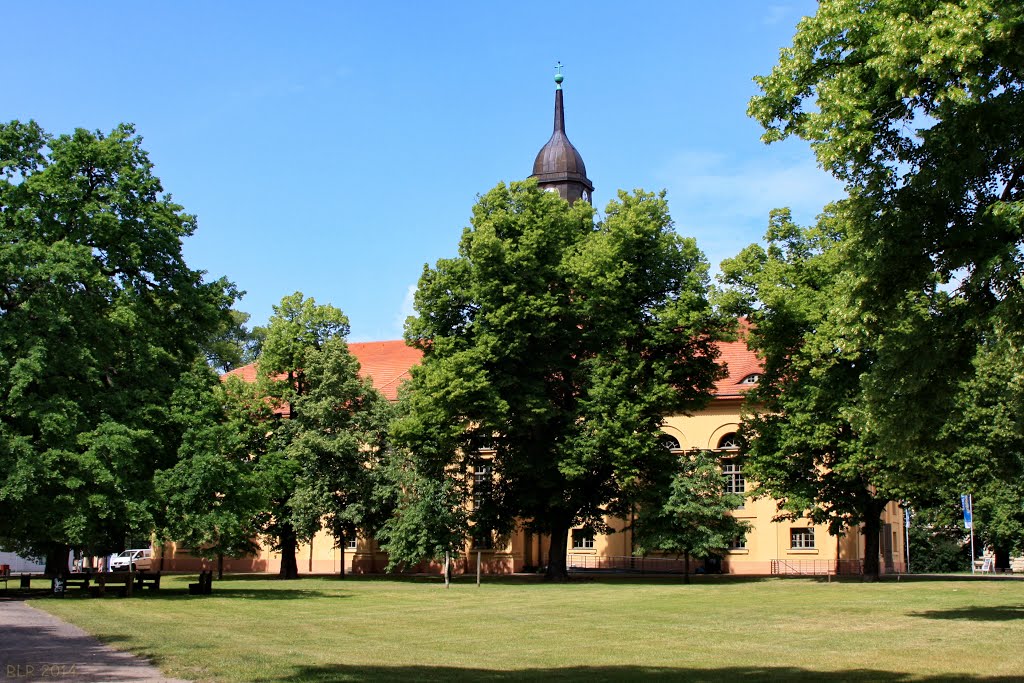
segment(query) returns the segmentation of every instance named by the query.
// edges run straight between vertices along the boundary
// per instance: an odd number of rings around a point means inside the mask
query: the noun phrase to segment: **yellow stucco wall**
[[[836,571],[835,560],[856,561],[862,559],[864,539],[857,528],[840,537],[829,536],[827,526],[813,526],[806,520],[773,522],[777,504],[771,499],[749,500],[733,513],[753,525],[745,540],[745,547],[727,551],[722,559],[722,572],[742,574],[771,574],[774,568],[790,573],[823,573]],[[656,571],[660,568],[678,572],[681,562],[675,558],[632,559],[633,539],[626,520],[607,518],[606,523],[616,532],[594,536],[592,548],[574,548],[571,533],[568,544],[569,564],[580,568],[637,569]],[[300,574],[338,574],[344,557],[345,573],[373,573],[383,571],[388,559],[372,539],[358,538],[356,549],[339,550],[328,532],[319,532],[311,544],[301,544],[296,555]],[[682,449],[715,449],[723,436],[738,429],[740,422],[741,399],[719,399],[693,416],[673,416],[665,420],[664,431],[678,440]],[[549,538],[519,530],[510,538],[499,541],[493,549],[480,552],[483,571],[490,573],[505,573],[529,570],[547,564]],[[903,571],[904,546],[902,516],[897,504],[889,504],[883,519],[883,529],[892,542],[891,563],[882,562],[889,571]],[[239,559],[225,559],[225,570],[278,573],[281,555],[264,546],[257,556]],[[163,565],[166,570],[196,570],[212,566],[170,545],[163,552]],[[814,528],[814,548],[791,548],[791,528]],[[465,554],[453,561],[456,574],[476,572],[477,552],[467,546]],[[437,563],[412,567],[409,571],[441,571]],[[841,564],[840,571],[852,569]],[[690,564],[694,568],[701,565],[698,561]],[[749,480],[746,485],[748,491],[753,487]]]

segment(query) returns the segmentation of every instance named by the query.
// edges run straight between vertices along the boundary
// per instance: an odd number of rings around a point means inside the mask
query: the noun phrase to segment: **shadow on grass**
[[[198,603],[215,598],[222,598],[267,601],[282,601],[315,598],[338,599],[350,598],[352,595],[339,591],[328,591],[312,589],[270,588],[264,589],[237,587],[219,587],[215,583],[211,595],[197,596],[190,595],[187,589],[173,588],[154,591],[137,592],[130,598],[114,595],[95,598],[84,592],[68,593],[67,597],[57,598],[47,595],[41,597],[47,600],[82,600],[86,601],[105,600],[133,600],[140,599],[150,602],[191,600]],[[40,596],[28,596],[34,598]]]
[[[910,613],[911,616],[942,620],[1001,621],[1024,620],[1024,606],[973,606],[943,610],[933,610]]]
[[[280,677],[252,679],[258,683],[285,682],[400,681],[444,682],[457,681],[492,681],[502,683],[515,683],[540,680],[549,681],[584,681],[591,683],[598,681],[727,681],[832,680],[892,683],[912,680],[933,683],[960,681],[981,681],[993,683],[1020,682],[1020,677],[979,676],[973,677],[966,675],[922,677],[912,673],[861,669],[833,671],[815,671],[792,667],[726,667],[701,669],[691,668],[624,666],[550,668],[509,671],[448,667],[414,666],[357,666],[327,665],[296,667],[291,674]]]

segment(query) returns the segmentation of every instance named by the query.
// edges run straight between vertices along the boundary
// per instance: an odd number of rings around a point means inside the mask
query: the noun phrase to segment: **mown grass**
[[[213,596],[188,596],[185,587],[195,577],[170,577],[163,590],[130,599],[70,597],[35,600],[33,604],[78,625],[115,646],[148,657],[170,676],[203,681],[351,681],[374,680],[436,681],[617,680],[772,680],[819,679],[875,681],[936,680],[1024,680],[1024,582],[959,579],[870,583],[788,579],[747,580],[712,577],[685,586],[674,580],[605,578],[558,585],[525,580],[486,580],[479,589],[469,580],[456,581],[449,590],[437,579],[307,578],[289,582],[259,577],[233,577],[214,582]]]

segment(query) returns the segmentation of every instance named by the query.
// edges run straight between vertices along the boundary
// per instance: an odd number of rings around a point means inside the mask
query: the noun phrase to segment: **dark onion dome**
[[[572,200],[581,196],[581,191],[586,190],[583,199],[589,200],[593,187],[586,175],[586,168],[581,156],[566,136],[564,116],[563,93],[561,88],[562,76],[559,72],[555,77],[556,84],[554,126],[553,132],[547,143],[542,147],[535,160],[532,177],[536,177],[540,185],[557,187],[565,198]],[[564,190],[571,184],[576,184],[577,193],[570,191],[571,198],[565,196]]]

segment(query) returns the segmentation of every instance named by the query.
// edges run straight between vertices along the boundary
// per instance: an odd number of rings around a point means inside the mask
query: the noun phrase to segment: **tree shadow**
[[[790,667],[738,667],[701,668],[626,666],[603,666],[523,669],[510,671],[436,666],[363,666],[323,665],[294,667],[292,673],[281,676],[251,679],[256,683],[285,682],[305,683],[312,682],[413,681],[421,682],[480,681],[503,683],[517,683],[537,680],[593,683],[601,681],[726,681],[832,680],[895,683],[914,680],[929,683],[942,683],[967,680],[991,683],[1020,682],[1020,676],[971,676],[967,675],[922,677],[912,672],[896,672],[866,669],[819,671]]]
[[[28,597],[59,600],[142,600],[149,602],[192,600],[199,602],[217,598],[240,599],[262,601],[282,601],[315,598],[338,599],[351,598],[350,594],[335,590],[327,590],[292,588],[265,588],[221,587],[215,583],[211,593],[207,595],[191,595],[186,588],[163,588],[158,591],[136,591],[131,598],[111,594],[101,597],[93,597],[86,591],[68,592],[65,597],[54,597],[49,595]]]
[[[949,620],[992,621],[998,622],[1003,621],[1024,620],[1024,606],[973,606],[941,610],[932,610],[910,613],[910,615],[929,619]]]

